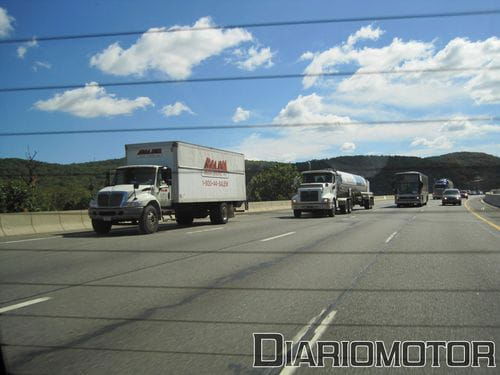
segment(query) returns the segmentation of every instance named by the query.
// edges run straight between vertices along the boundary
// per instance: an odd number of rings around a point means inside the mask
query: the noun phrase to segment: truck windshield
[[[306,183],[329,183],[334,182],[334,179],[333,174],[329,173],[307,173],[303,175],[303,182]]]
[[[125,168],[117,169],[114,177],[113,184],[114,185],[129,184],[133,184],[137,183],[141,185],[153,185],[155,180],[156,169],[151,167],[138,167],[134,168]]]

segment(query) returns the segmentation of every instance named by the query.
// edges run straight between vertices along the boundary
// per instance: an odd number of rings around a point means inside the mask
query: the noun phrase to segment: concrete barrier
[[[1,218],[0,220],[2,227],[3,232],[5,236],[23,235],[36,233],[33,227],[32,222],[32,217],[31,213],[8,213],[6,214],[0,214]]]
[[[498,207],[500,207],[500,194],[496,194],[489,192],[487,193],[486,193],[483,199],[485,202],[491,205]]]
[[[82,216],[82,211],[62,211],[57,213],[60,218],[61,224],[64,230],[64,231],[68,231],[85,229],[85,227]]]
[[[32,222],[33,228],[36,233],[46,233],[64,231],[63,225],[62,227],[60,217],[57,212],[31,212]]]

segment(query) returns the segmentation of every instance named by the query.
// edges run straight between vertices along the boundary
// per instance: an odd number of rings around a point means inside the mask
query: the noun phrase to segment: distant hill
[[[294,163],[299,171],[313,169],[332,168],[364,176],[370,181],[372,191],[376,194],[392,194],[393,173],[411,170],[419,171],[429,176],[430,185],[435,179],[444,178],[449,178],[460,188],[486,191],[491,189],[500,187],[500,158],[485,153],[463,152],[458,152],[438,156],[422,158],[418,157],[373,155],[365,156],[343,156],[306,162]],[[86,206],[91,196],[106,183],[106,172],[126,163],[124,159],[112,159],[102,161],[68,164],[60,164],[40,162],[34,162],[37,187],[45,203],[41,208],[45,210],[82,208]],[[13,158],[0,159],[0,184],[12,179],[26,179],[28,175],[28,160]],[[276,162],[246,160],[247,185],[251,178],[264,169],[280,163]]]

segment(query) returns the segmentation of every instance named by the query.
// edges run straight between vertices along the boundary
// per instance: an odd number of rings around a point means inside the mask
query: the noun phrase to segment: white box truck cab
[[[292,199],[292,208],[295,217],[299,218],[303,212],[309,212],[326,214],[332,217],[335,216],[336,211],[343,213],[350,213],[354,205],[359,205],[367,209],[371,209],[374,204],[374,198],[373,193],[369,191],[369,182],[363,177],[331,169],[315,170],[302,172],[302,182],[297,193]]]
[[[126,166],[117,168],[111,185],[100,190],[90,204],[88,211],[95,233],[104,234],[109,232],[113,224],[138,223],[141,233],[153,233],[157,231],[159,222],[167,216],[174,214],[178,225],[191,225],[194,218],[204,218],[208,216],[213,224],[225,224],[230,217],[234,217],[234,207],[240,207],[246,200],[245,167],[243,154],[175,141],[165,142],[134,144],[125,144],[126,156]]]

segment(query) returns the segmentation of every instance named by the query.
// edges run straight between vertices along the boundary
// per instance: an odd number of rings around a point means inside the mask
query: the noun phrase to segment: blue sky
[[[38,152],[38,160],[65,163],[99,160],[123,156],[125,143],[170,140],[178,140],[241,151],[252,159],[295,161],[344,155],[371,154],[437,155],[461,150],[480,151],[500,155],[500,124],[491,120],[470,121],[466,118],[498,116],[500,105],[500,70],[480,70],[460,73],[382,75],[370,76],[358,74],[348,77],[241,81],[100,88],[101,82],[159,79],[181,79],[197,77],[407,69],[439,69],[451,67],[500,67],[500,15],[431,19],[363,22],[153,34],[60,41],[35,42],[38,36],[124,31],[177,26],[240,24],[259,22],[495,9],[496,1],[421,1],[415,2],[385,1],[205,1],[44,1],[0,1],[0,38],[35,37],[32,43],[0,45],[0,74],[2,87],[83,83],[89,86],[75,90],[54,90],[0,93],[1,131],[30,131],[158,127],[271,123],[338,122],[337,126],[261,130],[257,129],[14,137],[0,137],[0,157],[24,157],[27,147]],[[416,124],[404,120],[450,118],[446,123]],[[347,125],[352,122],[393,121],[397,124],[371,125]]]

